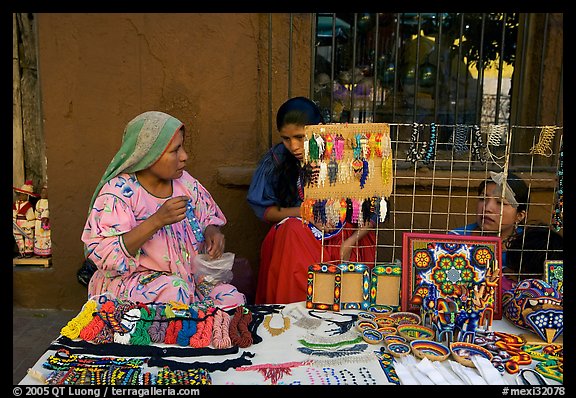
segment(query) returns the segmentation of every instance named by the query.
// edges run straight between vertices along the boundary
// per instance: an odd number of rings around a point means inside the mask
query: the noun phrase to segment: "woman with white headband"
[[[484,235],[492,233],[501,237],[503,245],[502,262],[503,272],[507,265],[506,256],[506,251],[511,241],[522,234],[524,221],[526,217],[528,201],[528,187],[522,179],[513,173],[508,173],[507,179],[503,172],[499,173],[490,172],[490,177],[479,184],[478,191],[478,199],[476,213],[476,221],[463,227],[454,229],[449,233],[460,235]],[[505,281],[502,286],[504,290],[511,286],[511,282]]]

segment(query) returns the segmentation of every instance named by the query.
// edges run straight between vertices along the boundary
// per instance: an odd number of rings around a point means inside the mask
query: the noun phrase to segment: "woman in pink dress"
[[[167,303],[172,301],[187,304],[210,297],[218,307],[231,308],[245,303],[245,296],[228,283],[210,286],[203,284],[202,292],[198,288],[191,267],[194,257],[201,252],[213,259],[219,259],[224,252],[225,238],[220,229],[226,222],[226,218],[210,194],[201,183],[189,174],[185,169],[188,156],[183,146],[185,127],[177,118],[161,112],[151,111],[139,115],[127,124],[120,149],[111,162],[94,192],[82,237],[86,256],[95,263],[98,269],[90,279],[88,291],[90,297],[106,293],[118,298],[142,303],[157,302]]]

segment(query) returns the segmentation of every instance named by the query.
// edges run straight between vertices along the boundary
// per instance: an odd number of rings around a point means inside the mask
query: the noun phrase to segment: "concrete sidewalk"
[[[53,341],[59,337],[61,329],[72,319],[77,315],[77,311],[67,310],[43,309],[34,309],[13,307],[13,385],[17,384],[27,375],[27,370],[33,366],[44,353]]]

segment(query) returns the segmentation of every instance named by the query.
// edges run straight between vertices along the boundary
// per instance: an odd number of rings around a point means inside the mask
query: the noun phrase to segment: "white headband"
[[[519,205],[515,197],[515,192],[511,188],[507,182],[503,172],[497,173],[490,171],[490,178],[497,186],[495,193],[496,194],[505,198],[512,207],[517,208]]]

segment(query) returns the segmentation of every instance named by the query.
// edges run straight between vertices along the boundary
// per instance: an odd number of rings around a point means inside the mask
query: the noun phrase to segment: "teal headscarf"
[[[126,125],[123,135],[122,144],[120,148],[109,165],[96,188],[91,200],[89,211],[91,210],[97,196],[104,185],[110,180],[123,172],[130,173],[146,169],[155,163],[161,156],[173,138],[175,133],[183,127],[183,123],[174,117],[165,113],[157,111],[148,111],[137,116]]]

